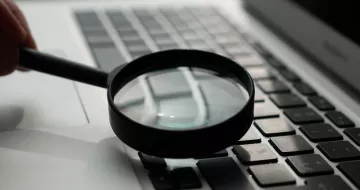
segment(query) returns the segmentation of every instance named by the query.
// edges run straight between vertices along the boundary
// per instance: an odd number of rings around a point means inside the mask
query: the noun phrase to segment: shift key
[[[197,165],[201,173],[210,186],[214,190],[232,190],[236,189],[249,190],[255,190],[251,184],[242,172],[238,166],[232,158],[228,157],[224,157],[222,158],[200,160]]]

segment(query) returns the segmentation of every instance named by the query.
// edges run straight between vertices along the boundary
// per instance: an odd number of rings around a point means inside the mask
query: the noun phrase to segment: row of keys
[[[116,30],[119,36],[126,47],[129,53],[133,59],[150,53],[153,51],[148,46],[144,40],[136,29],[131,22],[125,15],[118,11],[110,11],[112,12],[108,12],[108,15],[109,19],[113,26]]]
[[[116,67],[122,64],[126,63],[125,58],[121,54],[117,48],[113,41],[102,22],[96,13],[96,12],[91,11],[81,12],[76,12],[75,16],[76,16],[78,22],[81,30],[95,60],[98,66],[99,67],[107,71],[110,71]]]
[[[314,154],[310,154],[310,155],[296,156],[289,157],[286,161],[300,176],[312,176],[320,174],[325,176],[317,177],[311,177],[306,179],[306,185],[297,187],[291,186],[287,186],[273,189],[283,190],[288,189],[288,190],[293,189],[311,190],[318,189],[335,189],[350,190],[351,188],[338,176],[333,175],[333,169],[323,160],[321,156]],[[223,158],[200,160],[197,165],[201,173],[212,189],[215,190],[238,189],[251,190],[255,189],[242,172],[233,159],[229,157]],[[249,172],[260,186],[267,187],[281,185],[288,185],[297,183],[294,176],[288,171],[284,165],[273,163],[272,164],[249,166]],[[356,186],[359,186],[359,178],[355,177],[359,175],[359,162],[348,162],[338,166],[341,171],[352,177],[348,177],[353,181]]]
[[[317,147],[330,161],[337,162],[342,162],[337,166],[344,175],[350,179],[357,188],[360,188],[360,180],[359,176],[360,166],[360,162],[351,160],[360,160],[360,153],[357,148],[353,146],[350,142],[344,141],[342,135],[330,125],[325,123],[312,123],[315,122],[323,122],[322,118],[312,110],[308,108],[286,109],[285,114],[296,124],[310,123],[312,124],[301,125],[300,130],[307,138],[313,142],[319,142]],[[344,133],[359,146],[360,144],[360,129],[356,128],[348,128],[356,125],[342,113],[338,111],[332,111],[336,108],[321,96],[314,96],[317,94],[313,89],[306,85],[298,83],[299,79],[291,74],[280,72],[285,78],[292,82],[297,81],[294,86],[302,95],[310,95],[308,99],[315,107],[321,111],[329,111],[324,115],[339,128],[345,128]],[[305,155],[293,156],[288,157],[286,161],[294,170],[299,176],[319,175],[332,174],[333,170],[323,159],[320,155],[306,154]],[[332,176],[330,177],[320,177],[305,181],[308,186],[293,188],[278,188],[281,189],[317,189],[320,181],[322,189],[351,189],[339,176]],[[273,102],[280,108],[299,107],[305,106],[299,98],[292,95],[275,95],[275,97],[270,96]],[[275,67],[279,67],[283,68],[282,64],[275,64]],[[279,150],[276,145],[275,150]],[[328,179],[333,178],[332,181]],[[315,180],[316,185],[313,184]]]

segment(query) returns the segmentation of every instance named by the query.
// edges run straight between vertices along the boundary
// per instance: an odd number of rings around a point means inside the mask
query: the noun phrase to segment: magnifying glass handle
[[[107,82],[109,73],[104,71],[81,64],[50,55],[26,48],[19,48],[19,65],[26,68],[53,75],[76,81],[100,87],[107,88],[108,84]]]

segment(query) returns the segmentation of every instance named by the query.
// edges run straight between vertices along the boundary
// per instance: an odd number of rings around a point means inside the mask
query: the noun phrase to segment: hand
[[[22,70],[26,70],[18,66],[18,47],[26,47],[36,49],[36,44],[32,36],[28,26],[25,18],[22,12],[16,4],[11,0],[0,0],[0,76],[6,75],[11,73],[17,69]]]

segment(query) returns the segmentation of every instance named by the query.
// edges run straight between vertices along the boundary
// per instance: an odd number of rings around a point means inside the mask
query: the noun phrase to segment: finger
[[[27,32],[26,38],[23,45],[27,47],[35,49],[37,48],[36,45],[35,40],[34,40],[29,27],[26,19],[23,13],[18,6],[18,5],[11,0],[5,0],[5,2],[13,14],[14,16],[22,26]]]
[[[10,40],[17,44],[25,41],[27,34],[26,30],[20,23],[13,14],[6,3],[2,0],[0,0],[0,36],[1,36]]]
[[[7,39],[2,39],[0,38],[1,41],[0,46],[0,76],[6,75],[11,73],[15,70],[17,66],[18,56],[18,48],[16,44],[11,41],[10,41]]]

